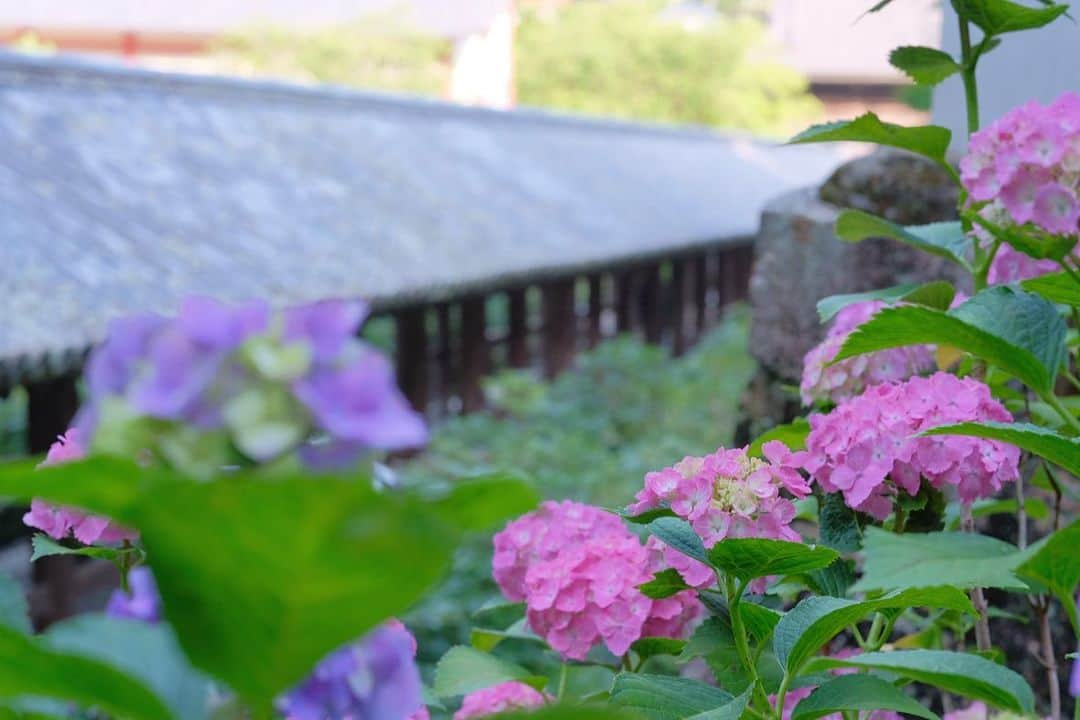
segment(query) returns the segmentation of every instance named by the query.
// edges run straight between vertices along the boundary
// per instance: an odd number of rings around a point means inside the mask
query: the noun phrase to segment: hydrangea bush
[[[1080,475],[1075,326],[1080,299],[1077,95],[1025,106],[979,131],[976,67],[1007,33],[1044,26],[1065,12],[1065,5],[967,0],[953,3],[963,48],[959,59],[930,48],[898,48],[890,60],[922,85],[962,76],[972,139],[958,171],[947,161],[948,130],[887,125],[873,115],[809,129],[794,141],[880,141],[925,155],[945,167],[961,187],[960,221],[906,229],[858,211],[843,212],[836,231],[849,241],[885,235],[951,260],[971,273],[970,298],[943,281],[824,301],[839,312],[823,343],[808,355],[801,389],[809,416],[772,430],[752,444],[679,459],[646,474],[635,497],[605,508],[569,501],[540,503],[528,484],[501,475],[458,479],[443,488],[403,488],[375,480],[374,465],[385,453],[423,445],[428,430],[398,392],[386,357],[355,338],[365,307],[341,301],[287,309],[190,297],[172,318],[145,315],[118,320],[86,364],[87,403],[44,460],[0,467],[0,494],[27,500],[36,556],[73,554],[117,564],[122,583],[101,614],[75,618],[34,636],[7,582],[0,584],[0,711],[14,717],[71,716],[73,712],[134,719],[279,718],[298,720],[464,719],[515,711],[546,718],[781,720],[1062,716],[1060,667],[1070,648],[1055,642],[1054,626],[1077,628],[1080,522],[1066,522],[1062,487]],[[470,644],[449,649],[426,687],[416,664],[417,643],[397,618],[435,587],[463,535],[495,529],[491,572],[507,602],[478,610]],[[988,620],[994,614],[1027,633],[1045,673],[1037,679],[1011,670]],[[1014,512],[1016,533],[1003,538],[978,533],[978,516]],[[1028,618],[990,609],[987,588],[1027,598]],[[1041,486],[1055,505],[1038,525]]]

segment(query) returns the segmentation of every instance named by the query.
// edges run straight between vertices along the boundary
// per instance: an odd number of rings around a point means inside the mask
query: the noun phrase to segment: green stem
[[[567,663],[562,663],[561,666],[557,692],[557,698],[561,700],[564,696],[566,688],[568,673],[568,667]]]
[[[897,507],[894,512],[893,532],[898,535],[904,532],[908,518],[908,514],[907,510],[901,507]]]
[[[976,293],[986,288],[988,284],[987,280],[989,271],[995,257],[1001,245],[1001,241],[996,239],[993,241],[984,263],[981,264],[974,275],[974,290]]]
[[[737,585],[733,578],[725,576],[723,580],[736,648],[741,663],[749,675],[753,689],[754,700],[765,708],[769,707],[768,697],[765,693],[759,678],[756,665],[753,661],[750,650],[747,634],[740,610],[740,602],[745,589],[745,583]]]
[[[777,718],[783,718],[784,705],[789,683],[792,676],[791,672],[785,672],[780,685],[777,691],[776,695],[775,714]]]
[[[964,87],[967,117],[967,127],[969,135],[974,133],[978,130],[980,125],[978,95],[976,81],[975,68],[978,59],[972,48],[969,22],[961,17],[959,21],[959,29],[961,48],[962,71],[961,73]]]

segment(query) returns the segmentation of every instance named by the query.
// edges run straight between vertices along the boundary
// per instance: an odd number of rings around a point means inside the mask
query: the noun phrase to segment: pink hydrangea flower
[[[453,715],[453,720],[465,720],[493,715],[513,710],[525,710],[541,707],[549,701],[550,697],[521,682],[511,681],[488,688],[476,691],[465,696],[461,708]]]
[[[933,370],[935,366],[932,346],[918,345],[887,349],[854,357],[830,365],[849,335],[886,305],[883,301],[864,301],[849,305],[836,314],[824,340],[808,352],[804,358],[800,392],[804,404],[810,406],[816,401],[838,402],[859,394],[869,385],[903,379]]]
[[[1016,282],[1047,274],[1059,270],[1058,264],[1052,260],[1031,258],[1007,245],[1001,245],[998,250],[990,266],[987,277],[988,284],[1004,284]]]
[[[645,546],[614,516],[597,508],[569,501],[558,502],[548,501],[535,511],[512,522],[494,538],[493,575],[507,599],[525,601],[527,622],[532,630],[545,639],[551,647],[565,657],[582,661],[594,645],[602,643],[615,655],[624,655],[635,640],[648,635],[683,636],[702,612],[693,591],[685,591],[670,598],[655,601],[643,595],[637,586],[649,581],[660,566],[654,549]]]
[[[989,716],[989,708],[983,701],[976,701],[967,707],[955,710],[944,714],[944,720],[988,720]]]
[[[891,511],[893,497],[901,490],[915,496],[922,477],[935,488],[955,487],[961,500],[966,503],[995,494],[1005,483],[1018,478],[1019,450],[1014,446],[993,440],[961,436],[914,437],[921,432],[937,426],[969,421],[1013,421],[1008,411],[992,397],[988,386],[972,378],[961,379],[941,371],[927,378],[915,377],[904,382],[875,385],[861,395],[841,403],[831,413],[811,415],[806,453],[801,456],[803,466],[826,492],[842,492],[848,506],[882,519]]]
[[[36,498],[31,501],[30,511],[24,515],[23,521],[27,526],[40,530],[55,539],[60,540],[72,535],[80,542],[87,545],[98,543],[112,543],[135,539],[138,534],[112,523],[109,519],[49,503]],[[72,428],[53,443],[40,467],[52,466],[84,458],[86,454],[78,429]]]
[[[1053,235],[1076,235],[1080,226],[1080,96],[1068,91],[1046,106],[1033,101],[1016,108],[971,136],[967,153],[960,163],[962,181],[974,205],[984,217],[1000,225],[1021,225],[1029,223]],[[992,282],[1010,282],[1057,269],[1057,264],[1030,260],[1018,274],[1017,262],[1007,254],[995,260],[988,279]],[[986,232],[977,229],[976,235],[985,240]]]

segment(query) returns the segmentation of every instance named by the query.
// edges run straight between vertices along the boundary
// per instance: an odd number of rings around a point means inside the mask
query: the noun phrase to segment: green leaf
[[[817,688],[797,705],[791,715],[791,720],[813,720],[828,715],[838,714],[844,711],[890,710],[931,720],[938,720],[938,715],[908,696],[894,685],[876,676],[864,674],[842,676],[832,679]]]
[[[454,646],[437,663],[435,673],[434,692],[441,698],[460,696],[505,682],[517,680],[542,689],[547,680],[532,675],[526,668],[468,646]]]
[[[802,574],[798,576],[807,586],[817,594],[835,597],[846,597],[851,586],[855,580],[854,564],[852,560],[840,559],[826,568],[821,569]]]
[[[22,696],[50,698],[72,702],[86,708],[97,708],[124,720],[161,720],[174,717],[170,710],[149,690],[137,680],[106,664],[75,655],[55,651],[43,646],[35,640],[7,627],[0,626],[0,698],[16,698]]]
[[[1023,281],[1019,284],[1025,290],[1036,293],[1053,302],[1076,306],[1080,306],[1080,283],[1067,273],[1063,272],[1040,276]]]
[[[962,435],[988,438],[1010,443],[1060,466],[1074,476],[1080,476],[1080,440],[1066,437],[1046,428],[1028,423],[1003,423],[991,422],[975,423],[971,422],[938,427],[922,433],[924,435]]]
[[[748,538],[731,538],[720,541],[708,551],[708,563],[743,581],[774,575],[789,575],[826,567],[838,557],[838,553],[830,548],[780,540]]]
[[[624,520],[632,524],[647,525],[660,518],[678,518],[670,508],[662,507],[658,507],[635,515],[622,512],[612,511],[621,516]]]
[[[865,653],[844,659],[823,657],[815,659],[813,670],[842,667],[882,670],[976,700],[980,700],[1005,710],[1025,714],[1033,712],[1034,699],[1031,689],[1021,676],[1005,667],[977,655],[935,650],[905,650],[901,651]]]
[[[877,599],[860,601],[822,596],[810,596],[800,602],[780,620],[773,634],[773,646],[777,661],[790,673],[798,673],[809,658],[841,631],[873,612],[914,607],[935,607],[974,614],[974,609],[968,598],[960,589],[944,586],[935,588],[913,589],[890,593]]]
[[[29,635],[32,631],[29,615],[27,600],[22,588],[16,580],[6,573],[0,571],[0,626],[7,627]]]
[[[719,707],[691,716],[688,720],[740,720],[750,700],[752,693],[752,688],[748,688],[746,691],[735,697],[728,703]]]
[[[648,533],[655,536],[669,546],[685,555],[706,564],[710,563],[700,538],[685,521],[674,517],[661,517],[649,523],[646,529]]]
[[[507,473],[494,473],[461,480],[454,483],[448,495],[434,503],[435,509],[451,524],[465,531],[474,532],[490,531],[500,526],[508,520],[531,511],[538,505],[540,498],[535,488],[518,476]]]
[[[689,588],[679,572],[671,567],[655,574],[653,579],[637,587],[647,597],[654,599],[663,599],[674,595]]]
[[[125,554],[133,554],[139,551],[135,548],[117,548],[102,546],[86,546],[73,548],[65,546],[43,533],[37,533],[32,538],[31,542],[33,551],[30,560],[35,561],[41,558],[56,555],[76,555],[112,561]]]
[[[648,720],[683,720],[728,704],[734,699],[730,694],[718,688],[690,679],[658,675],[622,673],[616,676],[609,700],[614,705],[636,711]]]
[[[117,619],[94,614],[79,616],[51,626],[43,640],[50,648],[110,664],[142,682],[167,704],[179,720],[201,720],[209,716],[211,679],[190,666],[168,624],[160,623],[153,625],[138,621]]]
[[[782,616],[780,612],[755,603],[744,600],[738,604],[738,609],[747,630],[758,642],[763,642],[769,638]]]
[[[958,14],[976,25],[986,34],[991,36],[1011,32],[1033,29],[1045,26],[1069,10],[1067,4],[1047,4],[1041,8],[1033,8],[1005,0],[952,0],[953,7]]]
[[[910,77],[916,84],[926,86],[934,86],[961,70],[960,66],[949,54],[935,48],[916,46],[903,46],[895,49],[890,53],[889,63]]]
[[[841,552],[854,552],[861,547],[861,530],[856,512],[848,507],[841,493],[825,494],[819,506],[819,539],[822,544]]]
[[[544,640],[535,634],[529,629],[526,621],[522,619],[501,630],[482,627],[473,627],[470,632],[470,646],[484,652],[490,652],[504,640],[509,639],[523,641],[540,645],[546,646]]]
[[[896,589],[930,587],[946,584],[962,588],[991,587],[1024,590],[1027,586],[1015,577],[1014,570],[1022,559],[1015,546],[992,537],[962,532],[915,533],[899,535],[871,526],[866,531],[863,543],[864,556],[863,577],[852,587],[853,592],[881,589]]]
[[[1043,541],[1029,558],[1017,568],[1017,573],[1020,577],[1034,581],[1046,587],[1057,597],[1068,617],[1076,635],[1080,638],[1080,628],[1074,596],[1077,585],[1080,581],[1080,553],[1076,552],[1080,544],[1080,519],[1055,532]]]
[[[771,441],[781,441],[792,450],[799,450],[804,448],[806,439],[810,431],[809,422],[804,418],[796,418],[792,422],[774,427],[765,432],[752,442],[746,451],[752,457],[762,457],[762,449],[764,444]]]
[[[670,655],[677,656],[683,651],[687,643],[685,640],[663,637],[643,637],[632,643],[631,648],[639,657],[642,662],[651,657],[661,655]]]
[[[856,293],[828,296],[817,303],[817,311],[822,322],[826,322],[847,306],[860,302],[872,300],[879,300],[889,304],[904,302],[917,304],[944,310],[948,308],[955,296],[955,288],[947,281],[935,281],[924,285],[904,284],[878,290]]]
[[[1009,287],[996,286],[981,292],[960,306],[947,312],[911,305],[883,309],[854,331],[848,338],[836,356],[836,361],[887,348],[926,343],[948,345],[977,356],[1001,368],[1040,393],[1048,393],[1065,356],[1065,323],[1051,303],[1033,294],[1021,292]]]
[[[866,142],[903,149],[926,156],[947,167],[945,157],[951,138],[951,132],[944,127],[932,126],[906,127],[890,123],[883,122],[873,113],[868,112],[850,121],[835,122],[812,126],[789,141],[793,144],[842,141],[855,142]]]
[[[192,663],[225,681],[256,710],[266,710],[278,694],[302,679],[323,656],[411,606],[446,570],[459,534],[425,504],[410,496],[376,492],[364,477],[292,477],[237,473],[219,482],[200,482],[177,477],[162,469],[144,470],[132,462],[97,457],[34,471],[28,463],[0,466],[0,493],[21,498],[37,497],[108,516],[138,530],[152,563],[167,617]],[[214,552],[207,553],[205,544],[191,538],[213,538]],[[236,558],[243,558],[243,572],[237,572]]]
[[[842,212],[837,219],[835,230],[838,237],[849,242],[858,242],[871,238],[890,238],[937,256],[950,260],[970,270],[969,258],[972,254],[973,245],[958,221],[933,223],[925,225],[904,227],[869,213],[850,209]]]

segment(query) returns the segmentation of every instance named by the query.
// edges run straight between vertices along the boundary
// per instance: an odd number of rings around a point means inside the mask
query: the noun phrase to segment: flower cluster
[[[38,529],[59,541],[71,535],[80,542],[85,544],[118,542],[135,539],[136,534],[113,523],[106,518],[87,514],[81,511],[53,505],[39,499],[33,499],[29,512],[24,515],[23,521],[27,526]],[[72,427],[50,447],[45,460],[38,467],[46,467],[84,458],[86,453],[79,431]]]
[[[913,496],[918,492],[923,477],[936,489],[953,485],[964,503],[991,495],[1018,476],[1019,451],[1015,446],[981,438],[951,435],[916,437],[919,433],[937,426],[970,421],[1013,421],[1008,411],[992,397],[989,388],[979,381],[939,372],[927,378],[917,377],[898,383],[887,383],[870,387],[864,394],[839,404],[831,413],[811,415],[807,451],[800,456],[804,467],[826,492],[841,492],[849,506],[884,520],[891,510],[893,496],[901,489]]]
[[[887,349],[854,357],[829,365],[851,333],[886,305],[880,301],[863,301],[849,305],[838,312],[824,340],[805,355],[800,390],[803,403],[808,406],[817,401],[839,402],[859,394],[869,385],[903,379],[933,370],[935,366],[932,348],[926,345],[915,345]]]
[[[1052,234],[1076,234],[1080,218],[1080,201],[1077,196],[1077,186],[1080,179],[1080,95],[1067,91],[1046,107],[1034,101],[1012,109],[1002,117],[971,136],[967,153],[960,163],[962,182],[973,200],[990,202],[997,206],[1016,224],[1032,223]]]
[[[509,600],[526,602],[528,625],[562,656],[580,661],[600,641],[615,655],[624,655],[635,640],[648,635],[681,636],[700,612],[698,601],[690,590],[662,600],[652,600],[641,593],[637,586],[652,579],[652,553],[614,516],[601,509],[569,501],[558,502],[548,501],[535,511],[512,522],[494,537],[493,577]]]
[[[422,682],[415,662],[416,640],[400,622],[392,620],[372,631],[358,642],[342,647],[322,660],[305,680],[277,701],[277,708],[290,720],[325,720],[329,718],[349,718],[353,720],[424,720],[429,716],[422,700]]]
[[[277,312],[260,300],[231,306],[203,296],[184,300],[175,320],[147,314],[126,317],[112,323],[106,341],[92,354],[87,367],[88,402],[77,421],[88,442],[115,451],[152,451],[179,465],[187,454],[198,452],[204,457],[210,447],[237,447],[248,461],[265,463],[295,449],[307,464],[318,467],[329,461],[354,461],[363,450],[373,448],[392,450],[420,445],[426,440],[426,426],[398,391],[388,359],[355,337],[367,311],[361,302],[328,301]],[[133,436],[145,440],[148,425],[158,435],[157,447],[126,447]]]
[[[515,710],[525,710],[540,707],[547,703],[550,698],[522,682],[510,681],[465,695],[461,708],[453,715],[453,720],[467,720]]]
[[[987,280],[989,284],[1006,284],[1020,281],[1054,272],[1059,269],[1059,265],[1053,260],[1031,258],[1006,244],[1002,244],[994,257],[987,274]]]
[[[630,512],[639,513],[665,506],[690,523],[707,548],[728,537],[765,538],[800,541],[799,534],[789,526],[795,515],[795,506],[781,491],[798,498],[805,497],[811,489],[798,471],[800,458],[779,441],[770,441],[763,446],[764,459],[750,457],[746,448],[722,449],[703,457],[686,457],[674,466],[646,474],[644,488],[635,495],[636,502],[629,507]]]

